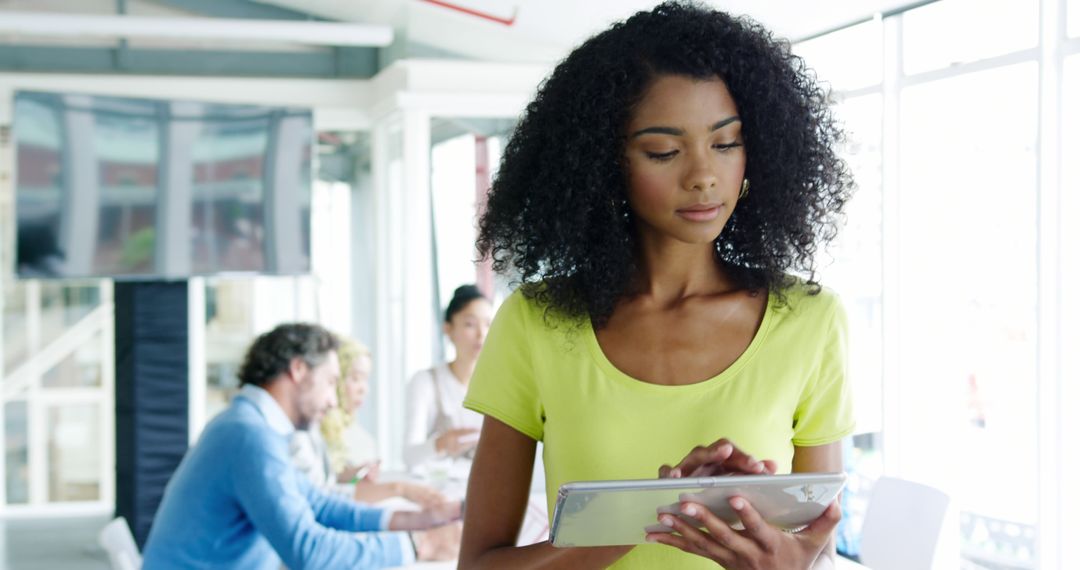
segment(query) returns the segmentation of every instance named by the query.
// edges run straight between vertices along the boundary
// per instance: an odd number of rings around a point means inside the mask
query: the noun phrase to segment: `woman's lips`
[[[705,204],[677,210],[676,213],[681,217],[689,221],[698,222],[706,222],[714,220],[719,216],[720,210],[720,205],[715,205]]]

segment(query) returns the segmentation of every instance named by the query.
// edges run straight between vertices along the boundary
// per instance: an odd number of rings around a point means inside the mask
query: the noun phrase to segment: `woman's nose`
[[[685,190],[694,191],[704,191],[712,189],[717,185],[718,181],[715,171],[715,166],[707,153],[699,151],[690,151],[687,158],[688,162],[688,169],[684,178],[683,186]]]

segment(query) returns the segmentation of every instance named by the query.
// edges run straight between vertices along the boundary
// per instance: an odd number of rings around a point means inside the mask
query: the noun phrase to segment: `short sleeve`
[[[828,444],[839,440],[853,432],[855,427],[853,398],[848,369],[848,330],[846,313],[840,300],[832,292],[822,291],[820,302],[828,306],[821,314],[809,313],[806,318],[819,319],[825,332],[816,373],[806,384],[797,409],[793,424],[794,429],[793,442],[795,446],[806,447]]]
[[[500,307],[493,321],[473,375],[464,403],[464,407],[501,421],[534,440],[543,441],[543,412],[530,343],[530,327],[545,326],[539,313],[519,290],[512,294]]]

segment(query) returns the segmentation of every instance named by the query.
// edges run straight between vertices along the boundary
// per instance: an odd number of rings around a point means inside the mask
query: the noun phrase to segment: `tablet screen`
[[[644,543],[646,532],[670,530],[658,524],[657,515],[661,512],[677,513],[680,501],[689,500],[703,504],[720,518],[732,524],[739,519],[728,503],[729,498],[736,495],[746,498],[770,524],[787,529],[801,528],[821,515],[842,489],[845,479],[844,473],[812,473],[808,474],[728,476],[702,478],[600,481],[566,483],[560,489],[553,520],[551,542],[556,546],[586,546],[631,545]]]

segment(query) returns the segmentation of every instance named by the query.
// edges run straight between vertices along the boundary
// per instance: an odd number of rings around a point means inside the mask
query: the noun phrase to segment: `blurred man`
[[[453,532],[382,533],[359,540],[353,531],[416,530],[431,528],[460,518],[460,504],[449,503],[418,512],[395,512],[362,505],[315,489],[291,464],[287,440],[294,430],[305,428],[336,404],[335,388],[339,371],[334,336],[318,325],[286,324],[260,336],[251,346],[238,373],[243,389],[229,407],[208,424],[196,446],[190,449],[167,486],[144,551],[144,568],[281,568],[378,568],[440,558],[457,548]]]

